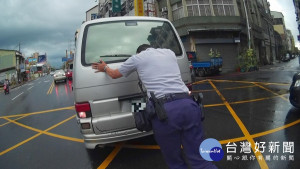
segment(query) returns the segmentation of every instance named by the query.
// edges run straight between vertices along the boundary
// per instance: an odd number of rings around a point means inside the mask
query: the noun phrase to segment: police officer
[[[199,152],[199,147],[203,139],[203,135],[204,133],[201,122],[201,113],[197,103],[190,99],[182,97],[182,95],[188,95],[189,90],[188,89],[182,80],[176,56],[173,51],[166,49],[153,49],[150,45],[144,44],[137,48],[137,54],[132,56],[123,63],[119,69],[110,69],[105,62],[95,63],[92,64],[92,68],[98,70],[95,72],[105,72],[114,79],[124,76],[126,77],[136,70],[147,91],[149,97],[149,91],[153,91],[156,98],[165,100],[164,107],[167,113],[168,119],[164,121],[159,120],[156,116],[152,119],[152,125],[155,138],[161,150],[165,160],[170,169],[176,169],[174,168],[183,169],[189,167],[196,169],[206,168],[210,169],[218,168],[202,158]],[[182,145],[187,161],[187,162],[182,158],[181,147]],[[182,98],[175,99],[179,94]]]

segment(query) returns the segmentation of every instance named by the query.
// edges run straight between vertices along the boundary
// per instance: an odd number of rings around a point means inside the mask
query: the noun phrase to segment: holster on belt
[[[151,98],[152,101],[155,109],[155,111],[159,120],[162,121],[166,120],[168,118],[167,115],[166,110],[164,108],[164,103],[160,100],[155,97],[154,92],[150,92]]]
[[[202,122],[205,118],[205,115],[203,103],[202,104],[203,98],[203,94],[201,93],[193,93],[192,96],[193,96],[193,100],[199,105],[201,112],[201,120]]]

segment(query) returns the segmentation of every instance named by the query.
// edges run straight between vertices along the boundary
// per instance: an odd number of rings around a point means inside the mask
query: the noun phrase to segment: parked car
[[[282,61],[287,62],[288,60],[289,62],[291,58],[289,53],[287,53],[282,57]]]
[[[291,54],[291,59],[293,59],[297,56],[295,54]]]
[[[297,74],[294,74],[292,83],[290,87],[290,94],[289,99],[291,104],[296,107],[299,108],[300,108],[300,73],[295,73]]]
[[[56,70],[53,76],[54,78],[54,82],[57,83],[58,81],[62,81],[66,82],[67,78],[64,70]]]
[[[6,80],[7,80],[8,86],[10,86],[11,85],[10,80],[7,79],[4,79],[0,80],[0,87],[4,87],[5,83]]]
[[[152,134],[152,131],[148,132],[141,132],[136,129],[135,122],[132,112],[132,103],[142,98],[141,92],[138,86],[138,77],[136,73],[132,73],[129,77],[125,78],[113,79],[103,72],[95,73],[91,66],[92,62],[99,62],[99,58],[107,63],[109,67],[114,69],[119,67],[127,58],[136,53],[137,47],[142,44],[148,44],[158,48],[167,48],[171,50],[176,54],[181,74],[182,79],[186,84],[191,83],[191,76],[189,68],[189,63],[182,43],[178,34],[170,21],[162,18],[142,17],[112,17],[88,21],[82,24],[77,41],[77,48],[76,55],[74,59],[73,80],[74,97],[78,123],[85,142],[85,146],[89,149],[94,149],[96,145],[103,146],[107,144],[136,138],[146,136]]]
[[[0,87],[3,87],[4,85],[4,83],[5,79],[1,80],[0,81]]]

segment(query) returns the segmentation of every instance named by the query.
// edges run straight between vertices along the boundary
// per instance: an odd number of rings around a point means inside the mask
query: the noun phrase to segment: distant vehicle
[[[287,54],[282,57],[282,61],[287,62],[288,60],[289,62],[291,58],[289,53],[285,53]]]
[[[9,94],[9,85],[8,84],[4,84],[4,87],[3,87],[5,95],[8,94]]]
[[[295,56],[297,55],[293,54],[291,55],[291,59],[293,59],[297,57]]]
[[[0,87],[3,87],[4,85],[4,81],[6,80],[2,79],[4,80],[0,80]]]
[[[300,73],[295,73],[297,74],[294,74],[292,83],[290,87],[290,95],[289,97],[290,103],[294,106],[298,108],[300,108]]]
[[[41,75],[39,76],[44,76],[48,73],[45,72],[48,72],[48,69],[46,64],[37,64],[37,72]]]
[[[70,80],[72,80],[73,70],[73,63],[70,63],[68,66],[68,71],[67,69],[66,77]]]
[[[8,94],[9,94],[9,89],[10,83],[7,78],[6,80],[5,78],[3,87],[5,95]]]
[[[55,72],[53,70],[52,72],[51,70],[50,75],[53,76]]]
[[[192,68],[196,75],[200,77],[203,76],[217,74],[221,72],[222,71],[222,67],[223,61],[222,57],[213,57],[215,58],[211,58],[210,61],[192,62]]]
[[[66,82],[67,78],[64,70],[56,70],[53,76],[54,76],[54,82],[57,83],[58,81],[62,81]]]
[[[98,62],[101,58],[112,68],[119,68],[119,66],[136,52],[137,47],[143,44],[149,44],[156,48],[166,48],[171,50],[176,54],[176,58],[181,72],[181,78],[187,84],[191,84],[191,76],[189,68],[189,63],[182,43],[179,36],[171,22],[167,19],[150,17],[113,17],[111,18],[105,18],[89,21],[82,24],[76,43],[76,55],[74,61],[73,81],[75,106],[77,114],[77,120],[87,148],[94,149],[97,145],[102,146],[115,142],[124,141],[152,134],[152,131],[148,132],[141,132],[137,130],[132,112],[132,104],[136,101],[141,101],[142,95],[138,83],[138,78],[137,73],[133,73],[127,78],[112,79],[104,73],[95,73],[91,66],[92,62]]]

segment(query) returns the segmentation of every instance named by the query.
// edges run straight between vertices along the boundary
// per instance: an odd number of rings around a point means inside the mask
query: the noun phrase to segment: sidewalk
[[[283,61],[279,62],[277,59],[273,65],[267,65],[259,66],[259,70],[278,70],[295,71],[299,71],[300,73],[300,67],[298,58],[293,58],[295,59],[290,59],[292,60],[285,62],[281,62]]]
[[[15,84],[16,85],[11,85],[9,86],[9,90],[11,90],[15,88],[19,87],[27,83],[37,79],[38,78],[34,79],[31,79],[27,81],[23,81],[23,82]],[[4,91],[3,87],[0,87],[0,92],[3,92]]]
[[[298,58],[295,58],[287,62],[279,62],[277,59],[276,62],[272,65],[260,65],[258,71],[254,71],[254,72],[265,71],[287,71],[300,72],[300,67]],[[246,73],[254,73],[252,72],[244,72],[231,71],[227,72],[222,72],[218,75],[207,76],[201,77],[195,77],[195,81],[199,81],[207,79],[216,78],[220,78],[226,76],[238,76],[242,75]]]

